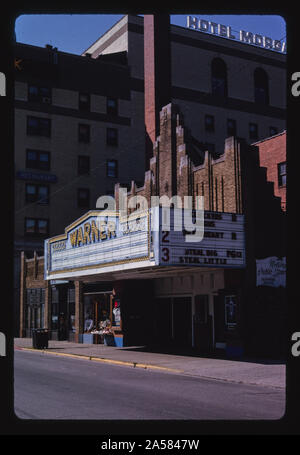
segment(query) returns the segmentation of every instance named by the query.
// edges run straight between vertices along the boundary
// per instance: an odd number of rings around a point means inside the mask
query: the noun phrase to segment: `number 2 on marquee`
[[[162,242],[169,243],[168,237],[169,235],[169,231],[163,231],[162,234]]]

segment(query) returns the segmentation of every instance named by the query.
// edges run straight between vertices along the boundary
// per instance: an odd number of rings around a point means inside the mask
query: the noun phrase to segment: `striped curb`
[[[168,371],[176,373],[183,373],[185,370],[176,369],[165,367],[148,364],[145,364],[134,362],[123,361],[103,358],[90,356],[80,355],[82,354],[76,354],[62,353],[54,351],[49,351],[41,350],[33,348],[20,347],[16,346],[15,348],[19,350],[23,350],[35,352],[39,352],[45,354],[49,354],[66,357],[76,358],[89,360],[112,364],[127,366],[132,366],[135,368],[152,369],[159,370]]]

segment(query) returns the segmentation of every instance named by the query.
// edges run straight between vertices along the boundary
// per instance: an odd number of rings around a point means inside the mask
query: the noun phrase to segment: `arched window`
[[[269,87],[268,76],[266,72],[261,68],[257,68],[254,72],[254,96],[255,102],[261,104],[265,104],[265,105],[269,104]]]
[[[212,88],[212,94],[220,96],[227,97],[227,68],[225,63],[222,59],[218,58],[214,58],[211,65]]]

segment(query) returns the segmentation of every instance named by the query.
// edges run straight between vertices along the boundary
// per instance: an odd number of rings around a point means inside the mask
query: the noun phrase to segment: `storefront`
[[[61,280],[50,280],[51,288],[50,298],[51,304],[50,306],[51,310],[50,314],[51,324],[51,339],[63,341],[64,340],[74,341],[75,325],[75,291],[73,282]]]
[[[43,328],[44,324],[44,318],[45,296],[45,290],[42,288],[30,288],[26,290],[26,301],[24,318],[25,326],[24,325],[25,331],[25,337],[32,337],[32,329]]]
[[[94,284],[85,284],[83,290],[83,302],[82,306],[83,316],[83,333],[79,340],[84,343],[105,344],[119,345],[119,339],[122,332],[121,311],[120,305],[121,307],[120,299],[116,297],[115,291],[112,287],[112,284],[103,285],[103,283]]]

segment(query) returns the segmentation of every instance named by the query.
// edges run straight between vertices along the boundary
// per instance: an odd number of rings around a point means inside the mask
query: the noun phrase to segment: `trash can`
[[[32,329],[32,336],[33,348],[38,349],[48,348],[48,337],[49,339],[48,333],[48,329]]]

